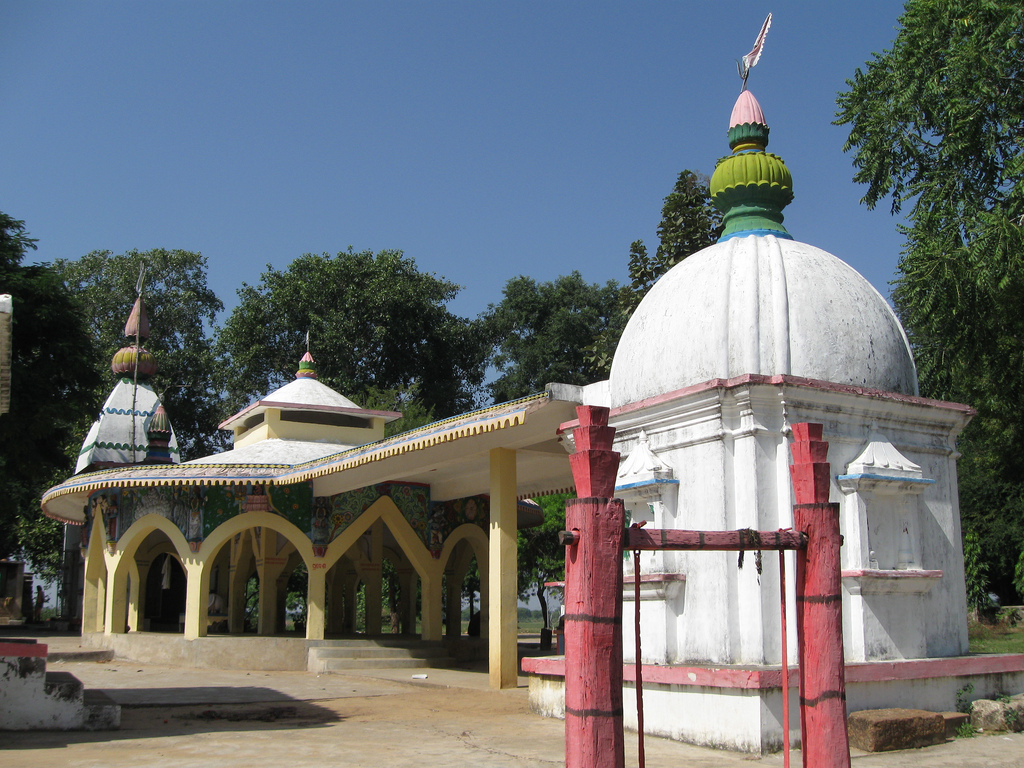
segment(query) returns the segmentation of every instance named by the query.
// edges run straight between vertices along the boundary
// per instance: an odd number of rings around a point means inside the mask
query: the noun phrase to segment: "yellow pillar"
[[[188,558],[184,562],[187,581],[186,594],[184,638],[192,640],[207,636],[208,596],[209,575],[200,559]]]
[[[140,576],[139,569],[133,556],[126,564],[128,571],[127,620],[127,631],[138,631],[139,627],[139,616]]]
[[[306,634],[307,639],[322,640],[325,636],[326,590],[326,572],[325,563],[320,559],[315,559],[308,571]]]
[[[425,641],[440,641],[442,637],[442,585],[441,572],[440,570],[422,579],[421,633],[421,638]]]
[[[365,630],[367,635],[380,635],[382,630],[382,602],[383,598],[382,571],[384,528],[384,522],[378,519],[371,525],[371,564],[363,566],[365,589],[364,593],[366,625]]]
[[[82,632],[104,632],[105,603],[106,567],[104,559],[105,535],[100,517],[96,515],[93,520],[88,540],[89,544],[86,557],[83,593]]]
[[[517,553],[516,452],[510,449],[499,448],[490,450],[490,459],[489,597],[488,638],[490,686],[494,688],[512,688],[518,685],[517,628]]]
[[[117,569],[123,553],[112,554],[104,557],[108,575],[104,611],[104,634],[122,634],[126,632],[128,586],[128,574],[126,568]]]

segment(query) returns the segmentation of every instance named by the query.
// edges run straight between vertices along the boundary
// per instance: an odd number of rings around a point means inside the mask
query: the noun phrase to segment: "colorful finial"
[[[751,69],[757,64],[762,53],[766,36],[770,28],[773,14],[769,13],[756,39],[752,50],[737,62],[737,66],[739,74],[742,80],[742,86],[741,91],[747,90],[747,78]]]
[[[713,203],[723,214],[723,233],[718,242],[739,236],[771,234],[784,239],[793,239],[783,225],[782,209],[793,199],[793,184],[790,172],[780,157],[764,151],[768,143],[769,131],[760,106],[750,90],[742,90],[732,111],[728,138],[733,154],[720,160],[711,178],[710,189]]]
[[[138,338],[143,340],[148,338],[150,333],[150,324],[142,296],[140,295],[135,301],[124,330],[124,336],[131,338]]]
[[[156,408],[147,430],[148,446],[145,463],[172,463],[173,461],[169,447],[169,443],[172,436],[172,431],[169,419],[162,404]]]
[[[300,360],[299,369],[296,374],[296,378],[306,378],[317,379],[317,374],[315,368],[315,362],[309,351],[307,351]]]

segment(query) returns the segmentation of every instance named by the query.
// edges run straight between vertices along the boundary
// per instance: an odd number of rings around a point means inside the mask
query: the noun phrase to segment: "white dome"
[[[810,245],[769,235],[730,238],[694,254],[667,272],[648,293],[629,321],[617,347],[610,375],[611,406],[615,407],[718,378],[725,379],[745,374],[783,374],[912,395],[918,394],[916,371],[907,338],[892,308],[865,278],[837,257]]]

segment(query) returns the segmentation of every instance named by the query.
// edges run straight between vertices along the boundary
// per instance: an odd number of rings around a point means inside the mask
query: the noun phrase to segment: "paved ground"
[[[317,766],[340,765],[371,768],[395,768],[451,765],[478,768],[519,768],[564,764],[563,721],[544,719],[528,712],[526,687],[501,692],[488,690],[486,673],[447,670],[411,669],[315,676],[307,673],[191,670],[120,662],[51,661],[51,668],[72,672],[90,688],[103,690],[123,706],[121,731],[96,733],[40,732],[24,733],[0,732],[0,764],[6,768],[71,768],[81,766],[129,766],[147,768],[206,766],[250,768],[255,765]],[[854,753],[853,768],[898,768],[913,766],[941,768],[1024,768],[1024,734],[1001,734],[954,741],[928,749],[882,754]],[[717,768],[749,765],[782,766],[781,754],[764,758],[692,747],[660,739],[646,739],[648,768]],[[45,638],[55,655],[76,650],[75,638]],[[636,734],[626,733],[627,766],[636,766]],[[793,766],[800,765],[799,751],[793,754]]]

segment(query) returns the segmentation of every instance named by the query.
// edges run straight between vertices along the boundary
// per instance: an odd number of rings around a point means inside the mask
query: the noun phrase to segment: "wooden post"
[[[850,768],[850,759],[847,727],[842,619],[839,505],[829,503],[830,467],[826,460],[828,444],[822,440],[822,424],[793,424],[793,433],[791,474],[795,493],[794,516],[795,528],[808,536],[807,548],[797,553],[797,621],[800,673],[800,710],[803,766],[817,768]]]
[[[623,501],[612,498],[619,454],[610,450],[615,429],[607,426],[608,409],[584,405],[576,409],[581,425],[573,432],[577,451],[570,459],[579,498],[566,503],[567,541],[565,603],[565,708],[566,768],[622,768],[624,764],[624,745],[622,699],[623,669],[622,628],[622,550],[625,516]]]

